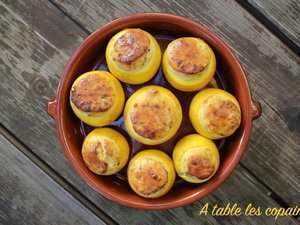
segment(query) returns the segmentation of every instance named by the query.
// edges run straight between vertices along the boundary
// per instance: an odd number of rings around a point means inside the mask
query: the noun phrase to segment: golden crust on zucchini
[[[210,159],[207,157],[202,156],[198,155],[192,155],[188,160],[187,164],[188,170],[188,172],[187,173],[192,176],[198,177],[200,179],[206,179],[211,176],[214,172],[215,171],[215,167],[212,163]]]
[[[204,114],[206,126],[210,132],[212,132],[220,136],[227,136],[231,134],[239,127],[241,119],[240,111],[239,109],[232,101],[224,99],[207,99],[205,104],[207,107]]]
[[[72,87],[70,94],[71,101],[74,103],[77,108],[85,112],[104,112],[108,110],[113,104],[114,97],[113,90],[110,84],[106,78],[97,76],[97,75],[92,74],[78,81],[77,84]]]
[[[198,40],[193,38],[179,38],[168,46],[168,53],[170,65],[176,70],[186,74],[194,74],[198,73],[202,71],[206,68],[209,63],[209,55],[207,51],[201,51],[198,46]]]
[[[133,172],[133,176],[134,176],[132,184],[138,192],[144,194],[144,195],[148,195],[158,191],[161,190],[168,180],[168,173],[160,162],[152,160],[147,160],[147,163],[145,163],[138,168]]]
[[[131,160],[128,166],[127,173],[128,181],[131,188],[139,195],[146,198],[156,198],[166,194],[170,190],[173,185],[175,181],[176,176],[172,160],[167,154],[162,151],[154,149],[139,151]]]
[[[173,122],[173,118],[170,114],[171,110],[170,106],[164,101],[153,103],[150,100],[149,102],[135,103],[134,108],[132,111],[130,116],[133,128],[135,132],[142,136],[146,138],[153,139],[157,139],[161,138],[169,131],[171,126]]]
[[[119,165],[119,158],[116,154],[116,150],[112,142],[108,140],[103,139],[101,140],[95,140],[92,142],[86,143],[82,152],[82,155],[85,162],[90,169],[94,171],[98,174],[104,174],[107,172],[108,166],[111,166],[109,161],[113,161],[113,164]]]
[[[150,41],[146,34],[142,30],[136,29],[132,29],[124,34],[119,38],[117,40],[114,46],[114,54],[113,59],[118,61],[121,63],[130,64],[143,55],[147,52],[150,46]]]

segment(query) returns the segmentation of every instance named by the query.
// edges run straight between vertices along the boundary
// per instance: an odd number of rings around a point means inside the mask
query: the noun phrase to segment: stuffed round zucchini
[[[175,168],[178,175],[183,179],[189,182],[194,183],[201,183],[206,181],[210,179],[216,172],[219,166],[219,153],[217,148],[213,141],[210,140],[197,134],[192,134],[186,136],[179,141],[176,145],[173,152],[173,159]]]
[[[193,126],[198,133],[208,138],[213,139],[219,139],[227,137],[233,134],[237,130],[240,125],[241,121],[241,113],[240,106],[237,100],[234,96],[227,92],[220,89],[210,88],[199,92],[193,99],[190,106],[189,116]]]
[[[147,32],[140,29],[136,29],[130,28],[121,31],[112,37],[107,46],[106,51],[106,59],[108,67],[111,73],[115,76],[120,80],[126,83],[133,84],[140,84],[150,80],[156,73],[160,65],[161,59],[161,51],[159,45],[153,36]]]
[[[168,45],[166,50],[163,56],[163,68],[164,74],[169,83],[174,87],[179,90],[184,91],[195,91],[200,89],[207,85],[211,80],[215,74],[216,66],[216,59],[213,50],[203,40],[199,38],[189,37],[182,37],[184,38],[179,38],[173,41]]]
[[[146,198],[155,198],[160,197],[166,194],[170,190],[174,183],[176,175],[171,158],[163,152],[158,150],[145,150],[136,154],[131,160],[129,164],[127,172],[128,178],[129,183],[132,189],[139,195]]]
[[[82,148],[82,156],[85,163],[90,170],[95,173],[99,175],[111,175],[116,173],[120,171],[124,167],[128,160],[129,154],[129,146],[127,140],[118,132],[110,128],[97,128],[88,134],[84,141]]]
[[[70,93],[70,103],[73,110],[77,117],[89,125],[97,127],[104,126],[109,124],[117,118],[122,112],[125,100],[125,95],[121,85],[119,81],[113,76],[109,72],[103,71],[90,71],[78,77],[73,84]]]
[[[182,111],[180,103],[174,94],[167,89],[160,86],[151,85],[140,89],[130,96],[125,106],[124,113],[124,118],[125,126],[130,136],[143,144],[152,145],[160,144],[168,140],[175,135],[180,126],[182,119]]]

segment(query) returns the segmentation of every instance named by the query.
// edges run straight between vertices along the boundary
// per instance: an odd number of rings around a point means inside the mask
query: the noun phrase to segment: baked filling
[[[230,135],[239,127],[241,120],[241,116],[239,108],[231,101],[229,100],[211,97],[205,101],[206,108],[205,106],[204,109],[204,118],[205,126],[208,130],[209,131],[220,136],[226,136]]]
[[[130,114],[130,118],[134,131],[141,136],[151,139],[158,139],[163,138],[172,127],[173,123],[172,110],[170,104],[167,103],[167,100],[158,100],[160,95],[158,91],[154,90],[145,98],[143,102],[139,102],[135,103],[132,110]]]
[[[207,50],[199,48],[197,39],[191,38],[180,38],[175,41],[169,45],[168,50],[168,54],[169,62],[173,69],[180,72],[187,74],[194,74],[198,73],[202,71],[206,68],[209,63],[209,54]]]
[[[112,87],[107,79],[96,75],[91,74],[91,75],[81,79],[72,87],[70,95],[71,100],[79,110],[86,112],[103,112],[107,111],[112,107],[114,98],[113,88]]]
[[[119,38],[118,39],[115,44],[114,47],[113,59],[121,63],[126,64],[130,64],[132,63],[147,52],[148,52],[150,45],[150,41],[146,34],[142,30],[136,29],[131,29]]]
[[[214,172],[215,168],[210,159],[206,157],[197,155],[192,155],[188,160],[187,164],[188,172],[189,175],[194,176],[200,179],[205,179],[210,177]]]
[[[165,186],[168,181],[168,173],[164,167],[161,162],[154,160],[148,159],[150,160],[144,160],[138,164],[135,168],[133,172],[133,185],[137,192],[141,193],[144,195],[149,195],[159,191],[160,190]]]
[[[107,172],[109,168],[114,167],[114,166],[119,164],[118,158],[116,156],[114,152],[114,147],[112,142],[108,140],[104,139],[101,139],[101,141],[97,141],[89,143],[85,146],[85,148],[82,153],[85,162],[89,168],[93,171],[95,171],[100,174],[103,174]]]

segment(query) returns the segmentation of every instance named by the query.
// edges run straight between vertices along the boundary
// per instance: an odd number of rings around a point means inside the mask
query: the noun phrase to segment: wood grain
[[[87,225],[106,224],[84,207],[81,203],[76,200],[67,192],[50,178],[34,164],[0,134],[0,162],[1,166],[0,177],[0,224],[29,225],[37,224],[42,225],[59,225],[63,224],[68,225],[78,224]]]
[[[300,82],[300,61],[298,57],[237,3],[233,0],[193,1],[169,1],[165,0],[159,1],[104,1],[100,2],[95,0],[87,1],[65,0],[67,1],[55,1],[59,6],[83,26],[92,31],[109,21],[118,17],[142,11],[153,12],[167,12],[189,17],[207,26],[216,33],[232,48],[246,70],[254,98],[261,101],[264,112],[262,118],[254,122],[253,134],[249,149],[242,162],[244,165],[290,205],[300,203],[300,154],[299,150],[300,142],[300,132],[299,125],[300,108],[299,104],[300,100],[299,90]]]
[[[58,78],[70,53],[85,35],[82,31],[77,32],[78,26],[70,20],[66,19],[58,10],[46,1],[36,1],[30,0],[24,4],[20,1],[8,1],[0,3],[0,28],[1,32],[0,47],[1,72],[0,95],[0,108],[2,112],[0,116],[1,123],[17,136],[21,140],[37,155],[88,198],[93,203],[112,217],[120,224],[247,224],[273,224],[274,218],[260,217],[255,219],[248,217],[233,218],[229,217],[218,218],[198,216],[197,212],[203,203],[217,204],[235,201],[241,204],[246,204],[254,201],[262,207],[279,206],[267,195],[269,191],[240,166],[224,185],[208,197],[190,206],[172,210],[152,212],[132,209],[115,204],[96,193],[83,182],[74,172],[66,162],[56,136],[55,125],[46,113],[46,104],[55,94]],[[47,20],[47,24],[53,21],[51,33],[56,32],[61,32],[61,36],[50,34],[44,27],[45,20],[35,21],[40,18],[35,16],[33,7],[38,7],[42,15],[51,14],[51,20]],[[277,221],[278,224],[296,224],[292,218],[283,218]],[[60,30],[69,29],[74,31],[74,36],[69,36]],[[63,39],[59,47],[55,45]],[[78,4],[76,9],[81,9]],[[143,6],[145,11],[147,7]]]
[[[292,41],[295,43],[298,48],[300,48],[300,2],[296,0],[247,0],[246,2],[265,16],[269,20],[283,33]]]

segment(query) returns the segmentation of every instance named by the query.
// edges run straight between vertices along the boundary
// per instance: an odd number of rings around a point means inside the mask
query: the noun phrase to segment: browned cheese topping
[[[169,50],[168,49],[169,59],[170,65],[176,70],[183,73],[188,74],[193,74],[198,73],[204,70],[208,64],[209,63],[209,59],[206,52],[201,51],[197,45],[198,45],[197,40],[188,38],[180,38],[180,39],[175,42],[176,43],[171,44]]]
[[[205,179],[211,176],[214,172],[215,168],[214,166],[208,158],[200,156],[194,155],[190,157],[188,161],[188,174],[189,174],[196,177],[200,179]]]
[[[153,139],[158,139],[164,137],[173,125],[172,114],[171,110],[170,105],[163,100],[158,102],[152,102],[150,98],[156,98],[160,96],[154,96],[158,94],[157,91],[155,91],[147,97],[148,101],[144,101],[140,103],[135,103],[132,111],[130,117],[133,127],[136,133],[146,138]]]
[[[143,31],[139,30],[132,30],[127,32],[119,38],[116,42],[114,46],[115,53],[114,56],[114,60],[118,61],[118,62],[126,64],[130,64],[143,55],[147,52],[150,46],[150,41],[146,34]]]
[[[238,108],[232,101],[226,100],[222,100],[218,101],[214,104],[208,104],[205,116],[207,119],[207,125],[209,130],[219,135],[224,136],[231,135],[239,126],[241,121],[241,117],[240,112]]]
[[[86,147],[85,151],[83,151],[83,157],[85,162],[88,166],[90,168],[97,168],[97,172],[101,174],[101,173],[105,173],[107,170],[108,164],[103,160],[99,159],[98,155],[99,151],[104,150],[106,151],[106,154],[111,155],[113,154],[113,151],[111,147],[110,143],[104,141],[103,145],[101,142],[93,143],[89,143]]]
[[[168,174],[167,172],[161,163],[156,161],[151,160],[147,163],[144,164],[134,172],[133,176],[134,176],[135,183],[133,184],[136,190],[140,193],[145,194],[143,195],[148,195],[156,192],[163,188],[163,187],[168,181]]]
[[[75,105],[78,108],[82,111],[87,112],[104,112],[110,109],[113,104],[113,97],[114,99],[113,89],[105,78],[100,77],[96,75],[90,75],[80,80],[75,86],[73,86],[70,94],[71,100]]]

